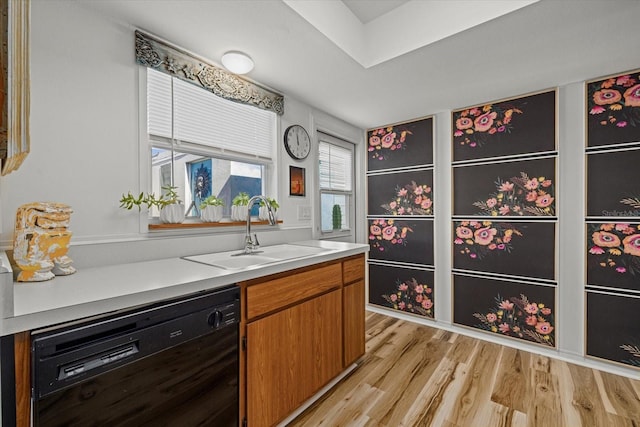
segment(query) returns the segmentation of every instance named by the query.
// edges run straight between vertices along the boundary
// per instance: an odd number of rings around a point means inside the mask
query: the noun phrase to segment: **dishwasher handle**
[[[132,343],[120,346],[92,356],[83,360],[75,361],[58,366],[57,381],[64,381],[77,375],[85,373],[91,373],[92,370],[107,366],[139,353],[139,344],[137,341]]]

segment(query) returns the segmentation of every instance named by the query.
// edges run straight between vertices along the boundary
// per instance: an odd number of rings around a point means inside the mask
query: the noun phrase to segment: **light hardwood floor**
[[[609,427],[640,426],[640,381],[614,375],[453,333],[373,313],[367,313],[367,351],[359,367],[288,426],[378,426],[491,427],[495,426],[578,427]]]

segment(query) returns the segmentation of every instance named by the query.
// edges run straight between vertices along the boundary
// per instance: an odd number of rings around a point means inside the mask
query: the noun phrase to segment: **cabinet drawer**
[[[342,271],[341,263],[336,263],[289,275],[247,287],[247,318],[250,319],[268,313],[330,290],[341,285]]]
[[[359,256],[359,257],[346,260],[343,263],[343,283],[346,284],[359,280],[364,279],[365,269],[365,256]]]

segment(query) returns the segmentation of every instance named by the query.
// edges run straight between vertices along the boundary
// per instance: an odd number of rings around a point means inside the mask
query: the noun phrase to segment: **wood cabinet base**
[[[244,296],[243,319],[241,330],[245,331],[246,349],[241,356],[241,394],[245,400],[241,405],[241,419],[246,418],[248,427],[270,427],[283,420],[364,354],[364,323],[365,311],[364,256],[361,255],[288,272],[241,284]]]

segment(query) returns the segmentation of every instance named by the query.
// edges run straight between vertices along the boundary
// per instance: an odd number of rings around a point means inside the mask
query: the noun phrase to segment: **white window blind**
[[[353,162],[351,150],[326,142],[320,140],[319,147],[319,180],[321,189],[339,191],[351,191],[352,187],[352,168]]]
[[[152,69],[147,70],[148,134],[241,153],[271,160],[276,130],[276,117],[275,113],[224,99],[204,89]]]

